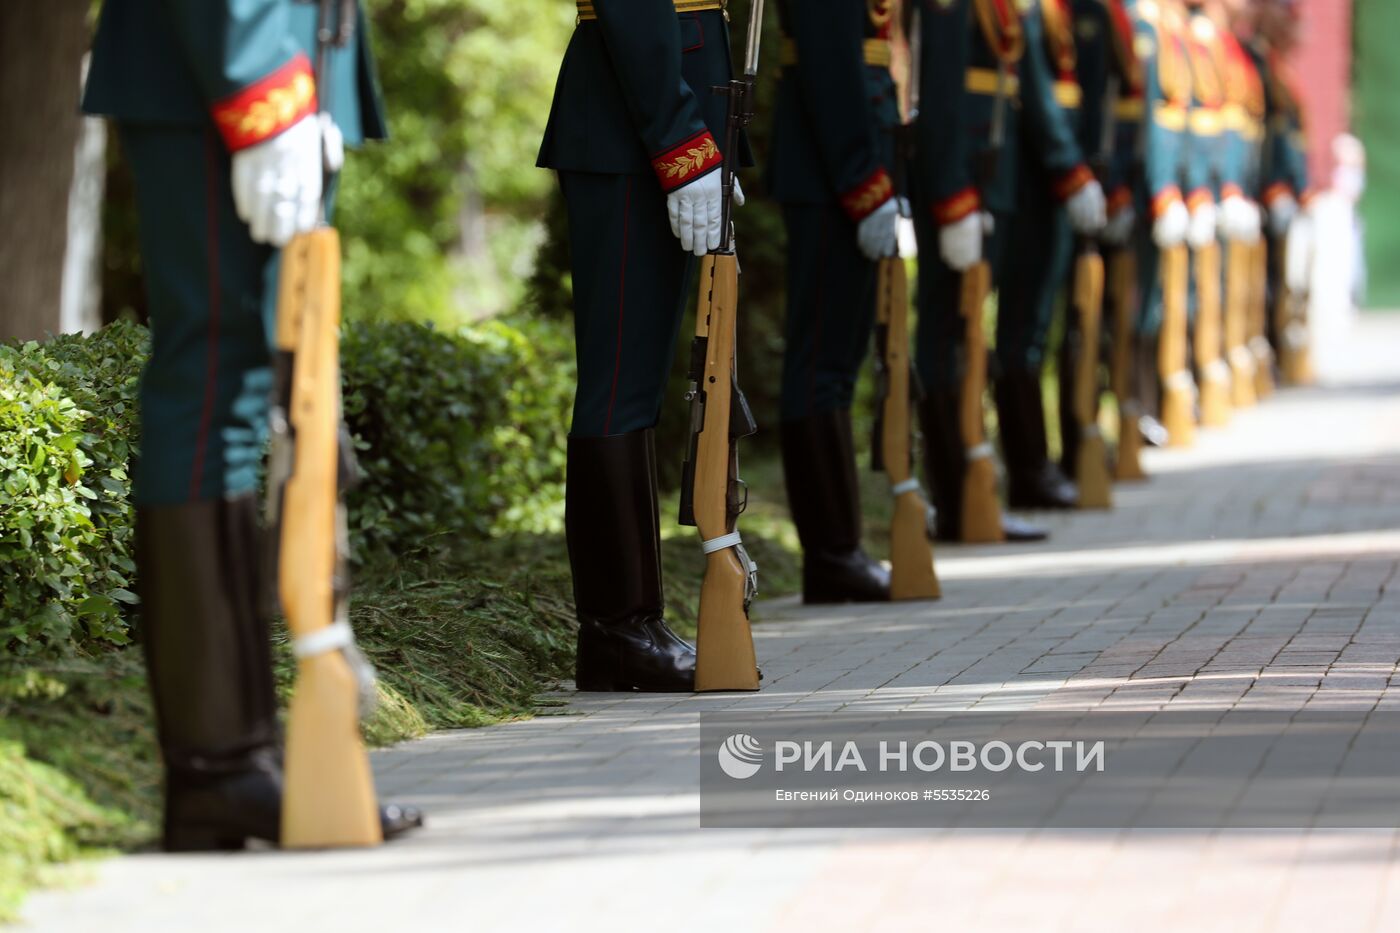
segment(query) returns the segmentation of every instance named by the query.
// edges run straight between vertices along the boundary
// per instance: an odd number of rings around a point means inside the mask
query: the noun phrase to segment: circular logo
[[[763,750],[759,742],[750,735],[742,733],[729,736],[718,750],[719,765],[726,775],[734,779],[742,780],[750,778],[760,770],[763,758]]]

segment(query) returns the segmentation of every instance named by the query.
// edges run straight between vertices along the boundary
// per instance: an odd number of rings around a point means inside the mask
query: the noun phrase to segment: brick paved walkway
[[[375,755],[382,790],[430,810],[431,828],[409,841],[369,853],[189,857],[137,856],[102,863],[88,887],[36,896],[26,910],[33,928],[44,930],[551,930],[556,929],[1152,931],[1400,930],[1400,832],[1012,832],[700,831],[697,824],[697,713],[704,709],[1161,708],[1400,708],[1400,418],[1400,317],[1368,321],[1358,336],[1359,366],[1323,389],[1287,392],[1186,452],[1150,452],[1151,484],[1119,489],[1115,512],[1053,517],[1054,542],[1042,548],[943,549],[939,558],[947,597],[937,604],[807,610],[791,602],[766,604],[757,634],[767,688],[754,696],[581,696],[560,715],[488,729],[444,734]]]

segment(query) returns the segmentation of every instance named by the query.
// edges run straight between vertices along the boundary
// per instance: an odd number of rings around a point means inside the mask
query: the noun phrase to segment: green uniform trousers
[[[939,254],[938,225],[928,213],[915,211],[915,227],[919,250],[917,297],[918,321],[915,339],[915,364],[923,385],[930,390],[951,390],[959,387],[962,374],[961,357],[963,348],[964,330],[960,304],[963,275],[945,264]],[[991,263],[993,288],[1003,285],[1005,232],[1013,220],[1009,214],[994,213],[995,233],[985,243],[985,259]]]
[[[1038,372],[1044,365],[1050,330],[1059,296],[1069,276],[1073,254],[1074,238],[1066,210],[1051,190],[1051,181],[1044,173],[1024,164],[1020,186],[1018,209],[1007,230],[1006,269],[999,292],[996,331],[996,357],[1002,372]]]
[[[230,157],[214,129],[120,124],[120,140],[135,181],[143,264],[149,303],[152,349],[140,388],[142,444],[134,479],[136,503],[147,507],[226,497],[257,489],[272,380],[271,355],[280,250],[252,242],[247,226],[236,215],[230,183]]]
[[[784,204],[783,211],[788,243],[785,348],[781,401],[782,419],[786,422],[806,419],[828,411],[851,408],[859,372],[871,342],[875,305],[875,265],[860,252],[856,238],[857,228],[835,202],[823,204]]]
[[[670,228],[665,195],[652,175],[603,174],[565,171],[559,175],[568,214],[573,288],[578,381],[570,436],[595,437],[627,433],[652,427],[657,423],[696,264],[695,257],[683,250]]]

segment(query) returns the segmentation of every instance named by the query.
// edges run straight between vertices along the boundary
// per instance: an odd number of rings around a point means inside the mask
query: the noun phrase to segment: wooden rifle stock
[[[1189,276],[1189,257],[1186,245],[1178,245],[1161,251],[1163,286],[1163,316],[1159,339],[1159,370],[1162,383],[1162,421],[1168,433],[1170,447],[1190,447],[1195,441],[1195,385],[1187,365],[1188,329],[1187,295]]]
[[[1203,426],[1218,427],[1227,424],[1230,414],[1229,366],[1221,359],[1222,325],[1220,251],[1219,242],[1213,242],[1196,251],[1196,279],[1199,302],[1195,333],[1195,358],[1200,376],[1200,396],[1201,422]]]
[[[913,476],[911,448],[912,429],[911,406],[915,394],[909,353],[907,273],[902,259],[897,256],[881,260],[878,266],[877,325],[877,349],[882,365],[884,396],[881,401],[876,453],[896,498],[891,523],[891,600],[936,599],[942,595],[936,573],[933,547],[928,537],[928,506]]]
[[[1280,375],[1286,385],[1307,385],[1314,381],[1307,317],[1308,296],[1306,291],[1292,288],[1289,283],[1295,278],[1289,264],[1299,260],[1288,247],[1288,237],[1279,238],[1280,260],[1278,264],[1281,269],[1275,331],[1278,337]]]
[[[1079,323],[1080,338],[1074,376],[1073,413],[1079,428],[1079,444],[1074,456],[1079,508],[1111,508],[1112,502],[1106,450],[1098,425],[1100,327],[1104,294],[1104,268],[1102,256],[1093,245],[1084,245],[1075,264],[1073,295]]]
[[[274,407],[274,421],[285,418],[283,434],[291,437],[290,473],[275,494],[280,515],[277,589],[299,659],[287,727],[281,843],[288,848],[377,845],[382,839],[373,779],[359,729],[362,676],[351,663],[348,624],[344,617],[344,515],[341,503],[339,326],[340,322],[340,246],[337,231],[326,226],[296,237],[282,252],[276,339],[282,371],[279,404]]]
[[[1262,237],[1254,247],[1251,257],[1251,328],[1249,346],[1255,360],[1255,394],[1260,401],[1273,394],[1275,387],[1273,368],[1274,364],[1274,353],[1267,336],[1268,308],[1268,241]],[[1281,281],[1281,286],[1275,298],[1277,305],[1284,310],[1280,312],[1286,315],[1287,301],[1286,281]],[[1286,264],[1286,245],[1282,243],[1277,247],[1284,252],[1283,258]],[[1280,332],[1280,342],[1283,343],[1283,332]]]
[[[1118,443],[1114,478],[1119,482],[1146,479],[1140,457],[1142,441],[1138,423],[1141,411],[1135,388],[1136,294],[1137,285],[1136,258],[1131,248],[1113,250],[1108,262],[1108,286],[1113,308],[1113,348],[1111,370],[1112,390],[1117,402],[1118,414]]]
[[[1255,392],[1255,361],[1248,344],[1248,338],[1251,314],[1250,307],[1253,246],[1233,239],[1228,245],[1226,282],[1225,343],[1231,375],[1231,403],[1237,409],[1252,407],[1257,403]]]
[[[983,260],[963,273],[959,311],[964,318],[965,354],[961,397],[960,426],[966,457],[962,502],[961,529],[963,541],[969,543],[995,543],[1005,540],[1001,520],[1001,508],[997,493],[997,480],[991,445],[986,439],[983,406],[987,374],[987,350],[983,326],[983,314],[991,283],[990,265]]]
[[[734,532],[737,516],[742,510],[735,438],[731,429],[731,412],[737,402],[734,366],[738,286],[738,260],[734,253],[709,254],[702,260],[696,338],[704,344],[703,369],[694,374],[703,409],[701,428],[695,441],[693,517],[703,542],[720,541]],[[759,679],[748,611],[754,584],[754,567],[738,542],[707,551],[699,608],[695,689],[699,691],[759,690]]]

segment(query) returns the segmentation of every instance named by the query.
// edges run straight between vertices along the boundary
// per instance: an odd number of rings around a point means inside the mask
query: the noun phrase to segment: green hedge
[[[41,345],[0,346],[0,561],[8,568],[0,587],[0,645],[17,654],[50,653],[75,640],[110,646],[128,641],[121,606],[133,602],[128,460],[136,442],[136,381],[147,344],[144,329],[126,324],[109,327],[95,337],[63,336]]]
[[[564,325],[487,322],[449,335],[420,324],[364,322],[347,327],[343,355],[347,418],[356,437],[364,478],[351,496],[351,522],[358,556],[445,550],[456,540],[515,531],[556,531],[562,518],[563,430],[572,389],[572,358]],[[136,386],[149,344],[145,328],[123,322],[89,337],[64,335],[41,344],[0,345],[0,564],[0,653],[30,656],[100,651],[129,642],[127,608],[135,603],[129,464],[137,449]]]

